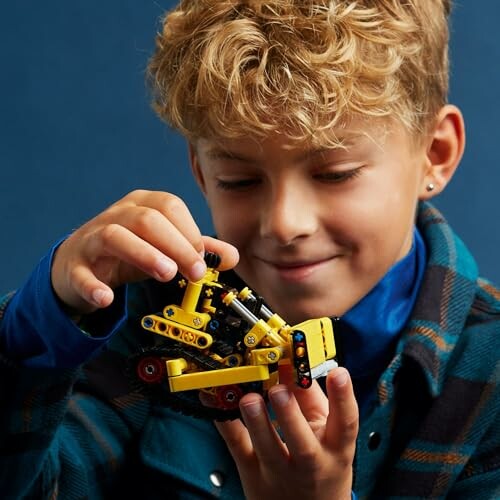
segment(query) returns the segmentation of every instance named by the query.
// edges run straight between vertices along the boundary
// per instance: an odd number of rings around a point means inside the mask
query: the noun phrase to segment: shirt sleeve
[[[95,356],[126,320],[126,287],[122,287],[115,291],[115,299],[110,307],[85,316],[85,331],[79,328],[65,312],[52,287],[50,275],[53,256],[60,243],[59,241],[40,262],[23,286],[11,298],[6,308],[0,327],[0,350],[4,356],[25,366],[36,368],[75,368]]]
[[[119,473],[130,452],[132,441],[136,442],[138,432],[142,430],[149,412],[149,401],[145,398],[128,397],[130,388],[122,371],[127,354],[109,348],[104,354],[104,372],[95,367],[93,374],[81,367],[72,368],[25,366],[23,362],[39,365],[52,363],[71,364],[64,357],[66,351],[75,364],[84,357],[80,352],[76,358],[70,351],[71,346],[76,349],[82,344],[86,355],[93,353],[106,341],[106,337],[93,339],[70,323],[72,330],[62,331],[69,320],[59,309],[47,309],[45,303],[40,304],[37,295],[43,287],[29,294],[30,287],[24,287],[17,292],[17,304],[11,302],[12,294],[0,299],[0,332],[9,336],[10,346],[29,357],[25,360],[13,359],[0,350],[0,480],[1,498],[108,498],[121,482]],[[43,315],[56,312],[63,315],[50,321]],[[9,309],[9,328],[4,328],[5,313]],[[103,377],[107,377],[110,383],[104,390],[101,386]],[[61,341],[56,337],[57,329],[64,335]],[[68,348],[64,348],[64,338],[69,338]],[[37,348],[22,343],[33,342]],[[47,327],[55,330],[46,332]],[[119,339],[119,333],[112,338]]]

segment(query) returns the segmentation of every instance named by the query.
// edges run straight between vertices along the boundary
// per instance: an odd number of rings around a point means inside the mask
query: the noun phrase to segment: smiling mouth
[[[266,265],[270,267],[276,272],[277,272],[281,279],[288,281],[302,281],[319,271],[335,257],[333,257],[313,261],[281,262],[275,262],[261,259]]]

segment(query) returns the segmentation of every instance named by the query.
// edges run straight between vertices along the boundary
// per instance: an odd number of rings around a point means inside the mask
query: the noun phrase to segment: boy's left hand
[[[351,499],[352,471],[359,418],[351,381],[347,371],[343,368],[336,368],[328,375],[326,383],[328,400],[316,382],[307,390],[282,384],[272,387],[269,391],[269,396],[283,439],[278,434],[271,422],[262,397],[257,394],[248,394],[241,399],[240,407],[245,425],[239,420],[215,423],[226,443],[238,469],[246,498],[255,499],[274,497],[282,499]]]

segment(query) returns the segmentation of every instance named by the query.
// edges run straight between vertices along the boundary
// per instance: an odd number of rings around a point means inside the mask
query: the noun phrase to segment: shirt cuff
[[[59,241],[40,262],[22,288],[14,295],[6,309],[1,325],[0,336],[0,343],[3,354],[25,366],[41,368],[73,368],[89,360],[99,351],[126,320],[126,286],[122,287],[115,292],[115,299],[110,307],[84,317],[86,333],[82,331],[70,318],[64,310],[51,285],[51,269],[53,257],[60,243]]]

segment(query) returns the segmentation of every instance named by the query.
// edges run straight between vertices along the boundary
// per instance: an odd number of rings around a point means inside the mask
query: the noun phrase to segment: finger
[[[147,208],[140,208],[142,213],[134,216],[134,221],[126,226],[134,233],[157,249],[170,259],[175,262],[179,270],[184,276],[193,281],[197,281],[203,277],[206,271],[206,266],[202,256],[195,248],[190,241],[186,238],[184,233],[179,231],[172,223],[159,212],[153,209]]]
[[[217,253],[221,258],[221,263],[218,267],[219,270],[225,270],[234,268],[237,264],[239,260],[239,254],[237,248],[230,244],[226,242],[207,236],[203,236],[204,245],[206,250],[212,252]]]
[[[138,269],[160,281],[170,281],[176,274],[177,270],[177,266],[174,260],[166,256],[160,251],[148,242],[144,240],[126,228],[118,224],[110,224],[96,231],[90,236],[86,254],[89,259],[89,264],[91,267],[93,262],[99,263],[100,257],[113,257]],[[112,283],[115,286],[122,283]],[[99,258],[94,260],[94,255]]]
[[[240,419],[236,420],[223,422],[214,422],[214,424],[220,434],[226,443],[229,451],[235,462],[240,463],[250,460],[253,456],[253,445],[248,431]]]
[[[111,288],[97,278],[94,274],[87,266],[80,265],[74,267],[71,271],[69,279],[70,279],[71,287],[81,300],[89,304],[98,308],[104,308],[109,306],[112,302],[114,298],[114,294]],[[77,303],[81,301],[73,301]]]
[[[326,396],[316,380],[314,380],[312,386],[306,389],[299,387],[295,382],[292,387],[294,395],[301,410],[306,419],[310,422],[319,420],[324,421],[329,411],[329,403]]]
[[[190,280],[197,281],[203,277],[206,271],[206,266],[203,258],[181,232],[166,218],[158,210],[147,207],[126,207],[115,209],[113,216],[113,223],[102,226],[95,234],[102,240],[102,248],[110,247],[109,253],[118,257],[122,252],[125,260],[135,265],[151,276],[162,281],[166,281],[174,276],[177,269]],[[142,241],[147,242],[149,246],[135,246],[128,249],[122,246],[126,243],[126,236],[121,234],[119,227],[126,229],[130,235],[134,235]],[[130,257],[132,248],[138,252],[137,262],[130,262]],[[98,245],[90,250],[96,254],[102,249]],[[152,267],[152,261],[157,261],[158,268]],[[118,248],[117,242],[124,248]]]
[[[203,256],[205,250],[217,253],[221,258],[220,270],[230,269],[236,266],[239,259],[238,251],[233,245],[217,239],[202,235],[188,208],[180,198],[169,193],[157,192],[147,192],[136,202],[159,211],[178,232],[194,249],[197,254]],[[190,248],[186,248],[183,241],[177,239],[178,248],[169,247],[170,255],[177,263],[181,272],[192,279],[200,279],[205,272],[199,265],[192,275],[191,267],[197,263],[197,256],[193,254]],[[154,213],[145,212],[142,223],[146,228],[155,221],[148,222],[148,218],[154,219]],[[188,259],[195,259],[195,262],[183,263]],[[162,248],[162,242],[157,242],[158,248]],[[140,234],[144,237],[144,233],[139,227]],[[148,239],[153,245],[156,241]],[[201,276],[197,277],[196,272],[200,272]]]
[[[203,255],[204,249],[204,244],[200,230],[187,206],[181,198],[171,193],[156,191],[146,192],[143,202],[143,206],[148,206],[157,210],[184,236],[198,254]]]
[[[127,196],[120,202],[112,207],[108,214],[112,214],[112,222],[120,224],[139,236],[176,262],[181,273],[190,280],[196,281],[202,278],[207,270],[203,259],[204,251],[204,243],[199,229],[183,201],[178,197],[169,193],[144,191],[138,190]]]
[[[329,409],[328,400],[316,380],[314,380],[310,388],[306,389],[299,387],[296,381],[296,375],[291,364],[284,364],[279,369],[279,376],[280,384],[287,385],[294,394],[301,410],[307,420],[311,422],[316,420],[323,419],[327,416]]]
[[[269,397],[287,447],[291,457],[296,461],[303,460],[308,461],[317,453],[319,446],[319,442],[312,429],[309,423],[303,414],[293,392],[285,385],[280,384],[272,387],[269,391]]]
[[[252,393],[244,396],[240,402],[240,409],[253,446],[254,451],[258,459],[263,465],[274,469],[283,467],[288,456],[288,453],[286,448],[271,422],[263,399],[260,395]]]
[[[176,229],[169,220],[163,217],[159,212],[146,208],[144,214],[134,221],[132,228],[132,232],[163,254],[167,261],[174,262],[178,270],[187,278],[194,281],[201,279],[206,271],[206,267],[202,257],[185,237],[185,236]]]
[[[329,415],[327,420],[325,436],[326,445],[333,450],[350,452],[354,453],[354,449],[359,425],[359,415],[357,403],[354,395],[352,383],[348,371],[344,368],[339,367],[331,371],[327,377],[327,391],[330,408]]]

